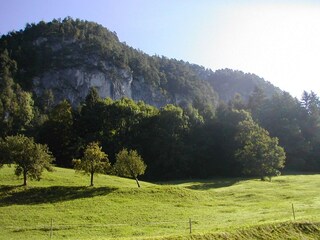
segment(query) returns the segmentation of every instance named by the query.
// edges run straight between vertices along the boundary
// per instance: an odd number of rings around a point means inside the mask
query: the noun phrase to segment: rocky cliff
[[[119,41],[116,34],[96,23],[75,19],[67,18],[61,21],[55,19],[50,23],[41,22],[37,24],[27,24],[26,29],[2,36],[0,40],[0,51],[7,50],[13,60],[17,62],[18,68],[15,79],[25,90],[33,92],[36,97],[41,98],[45,92],[50,91],[54,98],[55,104],[65,99],[69,100],[76,107],[86,96],[91,87],[95,87],[102,98],[109,97],[113,99],[118,99],[122,97],[128,97],[137,101],[142,100],[147,103],[159,107],[169,103],[184,105],[192,105],[199,109],[215,108],[218,102],[218,94],[222,100],[228,100],[238,92],[247,98],[256,85],[264,87],[266,83],[260,79],[255,79],[250,75],[240,74],[229,74],[229,72],[214,72],[197,65],[164,57],[150,56],[139,50],[134,49]],[[270,94],[277,91],[271,84],[267,85]]]
[[[125,69],[112,68],[112,75],[108,72],[103,72],[98,69],[89,70],[83,67],[73,67],[65,69],[53,70],[45,72],[40,75],[33,78],[33,92],[40,98],[48,89],[52,92],[56,103],[66,99],[74,106],[76,106],[84,100],[87,95],[90,88],[92,87],[96,88],[101,98],[107,98],[118,99],[124,97],[131,98],[138,101],[141,100],[155,106],[160,107],[172,101],[159,91],[156,89],[145,83],[143,77],[136,79],[133,78],[132,72]]]
[[[133,69],[127,66],[120,66],[114,62],[112,58],[100,54],[99,47],[90,49],[88,41],[79,39],[71,36],[66,36],[62,38],[42,35],[33,40],[32,44],[35,52],[39,49],[48,52],[46,62],[43,66],[48,65],[52,67],[44,67],[32,77],[32,89],[36,96],[41,97],[48,89],[53,93],[55,104],[66,99],[75,107],[84,100],[87,95],[90,88],[95,87],[102,98],[107,98],[118,99],[124,97],[131,98],[138,101],[141,100],[155,106],[160,107],[168,103],[177,103],[163,94],[154,86],[145,82],[143,74],[133,76]],[[117,44],[123,47],[119,41]],[[111,39],[106,39],[106,41],[111,41]],[[40,55],[35,54],[35,58]]]

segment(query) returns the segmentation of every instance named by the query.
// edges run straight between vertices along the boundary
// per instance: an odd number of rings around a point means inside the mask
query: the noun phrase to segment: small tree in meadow
[[[15,164],[15,174],[18,176],[23,175],[23,185],[27,187],[27,181],[29,177],[32,181],[34,179],[39,181],[41,179],[41,175],[44,169],[52,171],[51,163],[54,159],[51,153],[46,145],[38,144],[34,142],[33,138],[29,138],[23,135],[19,135],[15,136],[7,136],[4,140],[0,142],[1,162],[7,164]]]
[[[74,159],[73,161],[74,167],[76,171],[81,171],[85,174],[89,174],[90,176],[90,186],[94,186],[93,178],[95,173],[106,173],[111,166],[106,153],[102,151],[102,149],[97,142],[93,142],[89,144],[88,144],[84,152],[84,155],[82,159]]]
[[[146,165],[143,161],[141,157],[137,152],[136,150],[132,150],[128,151],[127,149],[122,149],[116,156],[116,161],[114,165],[114,169],[117,175],[124,177],[128,177],[133,178],[135,179],[138,186],[139,187],[141,186],[140,185],[137,177],[144,174],[147,166]]]

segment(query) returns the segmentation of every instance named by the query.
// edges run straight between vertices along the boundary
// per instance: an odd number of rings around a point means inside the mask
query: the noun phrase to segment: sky
[[[125,42],[130,46],[141,50],[151,55],[159,55],[186,61],[204,66],[213,70],[228,68],[256,74],[300,99],[303,91],[313,91],[320,95],[320,1],[314,0],[27,0],[0,0],[0,34],[6,34],[10,31],[18,31],[25,28],[27,23],[37,23],[42,20],[48,22],[55,19],[68,17],[97,22],[112,31],[116,32],[121,42]]]

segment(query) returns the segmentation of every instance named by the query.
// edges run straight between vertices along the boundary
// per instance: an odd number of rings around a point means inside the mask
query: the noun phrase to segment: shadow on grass
[[[103,196],[108,194],[118,189],[117,188],[101,187],[92,187],[60,186],[45,187],[39,188],[25,188],[21,186],[5,186],[1,185],[0,188],[0,207],[14,204],[21,205],[30,205],[46,203],[53,203],[71,200],[85,198],[89,198],[97,196]]]
[[[165,182],[158,182],[159,185],[178,185],[188,189],[197,190],[206,190],[218,188],[228,187],[233,185],[242,181],[248,180],[251,178],[244,178],[236,177],[234,178],[223,178],[203,179],[194,179],[180,180]]]
[[[204,182],[196,183],[192,185],[185,187],[194,190],[207,190],[217,188],[219,188],[231,186],[240,181],[239,179],[229,179],[227,180],[213,180],[209,182]]]
[[[292,176],[303,175],[301,176],[308,175],[319,175],[319,172],[307,172],[299,171],[301,172],[293,171],[285,170],[287,171],[282,171],[281,174],[281,176]]]

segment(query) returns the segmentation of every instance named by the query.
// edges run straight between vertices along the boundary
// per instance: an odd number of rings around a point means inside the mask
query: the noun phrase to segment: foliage
[[[286,170],[320,171],[320,103],[318,95],[314,92],[304,92],[301,101],[280,90],[256,75],[235,70],[225,69],[214,71],[195,64],[162,56],[150,56],[119,41],[117,34],[95,23],[68,17],[51,21],[27,24],[24,30],[11,32],[0,37],[0,137],[19,134],[25,134],[35,138],[37,142],[48,145],[56,159],[54,163],[59,166],[72,167],[72,159],[78,158],[90,142],[99,142],[108,155],[111,163],[116,162],[116,154],[124,148],[137,150],[148,166],[148,170],[142,178],[155,180],[220,176],[239,176],[243,167],[234,155],[241,143],[235,140],[239,122],[249,119],[249,112],[255,123],[269,132],[271,137],[278,137],[280,146],[286,151]],[[139,99],[154,98],[157,108],[144,102],[116,96],[102,100],[94,87],[89,89],[87,97],[77,106],[73,106],[66,100],[60,101],[59,92],[67,89],[55,89],[48,87],[41,96],[33,95],[33,82],[36,78],[51,71],[74,68],[83,68],[86,72],[99,71],[112,80],[115,88],[120,87],[124,78],[117,73],[124,71],[132,74],[132,89],[143,84],[147,93]],[[135,100],[141,97],[132,95]]]
[[[186,151],[187,147],[186,143],[186,139],[189,133],[190,122],[188,117],[184,113],[183,109],[169,104],[162,108],[160,110],[158,114],[142,121],[140,127],[142,130],[140,135],[136,137],[137,145],[137,149],[141,154],[147,165],[149,166],[146,175],[147,178],[156,179],[169,179],[185,177],[190,173],[191,167]]]
[[[26,186],[28,178],[32,180],[34,179],[39,181],[41,179],[41,175],[44,169],[50,171],[52,170],[51,163],[54,159],[51,154],[47,146],[35,143],[34,140],[23,135],[17,135],[15,136],[7,136],[4,141],[2,141],[0,145],[2,154],[2,162],[10,164],[15,164],[15,174],[18,176],[23,175],[24,180],[23,185]]]
[[[74,159],[73,161],[74,167],[77,171],[81,171],[85,173],[90,175],[90,186],[94,186],[93,178],[94,174],[101,173],[106,173],[110,167],[110,165],[107,154],[102,151],[102,149],[97,142],[93,142],[89,144],[88,144],[84,152],[84,155],[82,159]]]
[[[122,149],[116,156],[116,161],[113,167],[114,167],[115,173],[120,176],[126,177],[130,177],[135,179],[138,186],[139,187],[141,186],[140,185],[137,177],[144,174],[147,167],[145,163],[143,161],[141,157],[136,150],[132,150]]]
[[[89,70],[96,69],[102,72],[114,82],[120,82],[124,80],[116,74],[115,69],[127,70],[132,72],[134,82],[145,82],[150,89],[163,95],[164,99],[160,101],[163,105],[167,102],[178,103],[181,101],[176,99],[178,95],[185,101],[193,105],[193,99],[199,99],[198,104],[201,103],[213,112],[218,103],[218,99],[216,94],[208,82],[203,80],[197,72],[196,66],[187,62],[156,56],[150,56],[139,50],[134,49],[120,42],[115,32],[110,31],[97,23],[79,20],[68,17],[62,20],[60,19],[55,19],[47,23],[42,21],[37,24],[27,24],[26,28],[18,32],[12,32],[7,35],[3,35],[0,39],[0,50],[8,49],[11,53],[12,58],[16,61],[19,67],[16,77],[16,81],[25,89],[32,90],[33,78],[53,69],[75,68],[81,66]],[[95,64],[91,59],[95,59]]]
[[[268,100],[264,92],[261,88],[256,87],[253,91],[249,98],[247,106],[250,110],[253,118],[254,119],[258,120],[260,118],[257,116],[261,116],[261,115],[266,108],[265,103],[266,105]]]
[[[264,128],[269,132],[271,136],[275,136],[279,138],[279,144],[285,149],[287,157],[286,165],[286,169],[291,170],[297,170],[312,171],[319,169],[320,163],[316,156],[318,153],[317,143],[320,139],[320,129],[317,123],[320,119],[316,114],[310,114],[307,105],[309,93],[305,92],[301,103],[287,93],[277,94],[270,99],[265,99],[258,104],[252,109],[249,108],[251,111],[255,120]],[[309,99],[314,99],[313,102],[317,103],[317,96],[311,93],[312,97]],[[314,106],[318,106],[315,103]],[[316,113],[316,108],[314,108]]]
[[[243,165],[243,173],[247,175],[259,176],[262,180],[267,176],[271,181],[271,177],[280,175],[279,169],[284,168],[285,158],[285,153],[282,147],[278,145],[278,138],[271,138],[266,130],[262,128],[251,120],[245,120],[239,123],[239,131],[236,136],[236,140],[240,143],[241,147],[236,151],[236,157]]]
[[[78,155],[80,150],[77,148],[81,147],[77,145],[79,141],[74,132],[74,114],[71,106],[69,102],[65,100],[53,107],[51,111],[48,114],[48,120],[43,123],[41,127],[39,127],[39,141],[47,144],[56,158],[55,163],[59,166],[68,167],[72,167],[72,159]]]
[[[219,94],[220,99],[226,102],[228,102],[233,99],[236,94],[240,94],[245,102],[248,102],[250,96],[257,88],[262,90],[268,98],[272,97],[274,94],[278,94],[282,92],[280,89],[274,86],[269,82],[266,81],[262,78],[254,74],[250,73],[245,73],[241,71],[237,70],[227,69],[220,69],[211,74],[207,74],[207,79],[215,91],[222,94]]]
[[[6,49],[2,52],[0,52],[0,63],[1,61],[0,70],[0,136],[5,136],[7,135],[20,133],[24,131],[29,127],[32,120],[34,116],[33,107],[33,100],[30,93],[23,91],[19,85],[14,82],[13,78],[17,70],[17,63],[9,57],[8,51]]]

